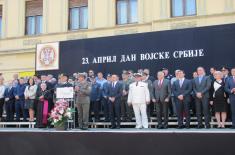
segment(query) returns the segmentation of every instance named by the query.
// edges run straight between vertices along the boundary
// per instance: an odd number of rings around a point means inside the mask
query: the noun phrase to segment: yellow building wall
[[[51,33],[66,32],[68,28],[68,7],[68,0],[43,0],[43,33]],[[51,22],[48,22],[49,21]]]
[[[34,52],[29,52],[31,53],[26,53],[12,54],[8,54],[0,55],[0,72],[3,73],[4,76],[6,80],[8,80],[12,78],[13,74],[21,72],[32,71],[34,71],[35,62],[34,58],[35,56]]]
[[[115,0],[88,0],[88,30],[68,31],[68,0],[43,0],[43,34],[36,36],[25,36],[25,1],[29,0],[0,0],[0,5],[3,5],[3,22],[2,29],[3,35],[1,40],[0,38],[0,72],[3,73],[6,79],[11,78],[14,73],[29,71],[34,71],[35,67],[35,50],[36,44],[41,43],[68,40],[109,36],[156,31],[187,28],[192,27],[198,27],[224,24],[235,23],[235,0],[197,0],[197,16],[171,18],[171,9],[170,0],[138,0],[138,24],[116,25],[116,17]]]

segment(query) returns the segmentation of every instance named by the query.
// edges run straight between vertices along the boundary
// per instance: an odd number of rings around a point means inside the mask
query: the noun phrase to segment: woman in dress
[[[35,102],[37,87],[37,85],[35,85],[33,78],[29,78],[28,81],[28,85],[27,85],[24,93],[25,97],[25,109],[29,109],[29,117],[30,115],[29,121],[32,122],[34,121],[34,117],[35,111],[34,113],[35,104],[34,106]]]
[[[223,79],[223,75],[222,72],[218,71],[217,70],[214,74],[214,78],[215,78],[214,82],[212,83],[210,99],[210,104],[214,106],[215,114],[216,119],[218,124],[218,128],[225,128],[225,123],[227,115],[227,108],[226,95],[225,90],[224,88],[225,84],[222,79]]]
[[[47,127],[48,123],[49,110],[48,109],[50,103],[48,103],[52,100],[52,96],[51,91],[47,90],[47,85],[45,83],[41,83],[40,86],[41,90],[40,88],[39,91],[38,91],[36,96],[38,100],[37,105],[37,117],[36,124],[38,128],[43,128]]]

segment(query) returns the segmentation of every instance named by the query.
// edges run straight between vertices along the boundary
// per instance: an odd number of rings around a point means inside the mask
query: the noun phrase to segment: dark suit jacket
[[[225,84],[230,78],[230,76],[227,76],[222,79]]]
[[[153,82],[155,81],[155,78],[153,76],[149,76],[148,79],[149,80]]]
[[[231,100],[235,100],[235,94],[232,94],[231,91],[234,87],[235,89],[235,83],[233,79],[233,77],[229,77],[226,82],[225,85],[225,91],[229,94],[230,100],[231,102]]]
[[[153,98],[157,100],[157,101],[160,100],[161,102],[165,102],[163,101],[167,98],[170,99],[171,93],[171,84],[169,80],[168,79],[164,79],[161,87],[159,87],[158,82],[159,84],[159,80],[155,80],[153,84]]]
[[[12,87],[11,89],[10,88],[6,88],[5,92],[4,92],[4,98],[9,98],[9,101],[14,100],[15,99],[15,96],[14,96],[14,90],[16,88]],[[10,90],[9,89],[10,89]]]
[[[22,100],[26,99],[25,98],[24,93],[26,86],[25,84],[21,84],[23,85],[19,84],[15,87],[14,91],[14,95],[16,96],[20,96],[18,97]]]
[[[141,81],[148,84],[148,87],[150,95],[150,99],[153,99],[153,84],[151,80],[144,80],[146,81]]]
[[[185,79],[184,80],[184,81],[182,85],[182,87],[180,87],[180,83],[179,80],[177,80],[173,83],[172,90],[173,93],[176,98],[180,95],[183,95],[184,96],[184,100],[190,101],[190,98],[192,90],[192,84],[191,80]]]
[[[200,84],[199,83],[199,77],[195,78],[193,81],[193,90],[195,94],[198,93],[202,93],[202,95],[208,98],[209,98],[210,91],[211,85],[211,81],[210,77],[206,76],[203,76],[203,77]]]
[[[123,91],[122,86],[123,85],[119,82],[117,82],[114,89],[112,86],[112,83],[109,83],[107,89],[107,97],[115,97],[115,99],[120,99],[122,95],[122,89]]]

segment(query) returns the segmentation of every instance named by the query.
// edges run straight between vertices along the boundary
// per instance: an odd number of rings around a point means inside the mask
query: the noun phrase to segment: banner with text
[[[120,74],[122,70],[131,69],[135,71],[141,68],[149,68],[154,75],[160,68],[164,67],[169,68],[172,74],[175,69],[183,69],[191,78],[191,73],[199,66],[203,66],[207,69],[212,66],[219,67],[225,65],[229,67],[234,66],[235,54],[235,24],[228,25],[224,25],[185,29],[154,32],[135,34],[116,36],[78,40],[66,41],[60,42],[60,70],[50,71],[50,73],[55,74],[62,73],[60,72],[71,74],[75,72],[82,72],[92,69],[96,72],[101,71],[105,73],[116,73]],[[49,73],[47,72],[38,72],[38,74]]]

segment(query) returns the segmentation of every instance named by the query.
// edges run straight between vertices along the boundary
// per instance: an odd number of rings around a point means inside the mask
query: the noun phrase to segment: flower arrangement
[[[75,110],[69,107],[69,103],[65,100],[63,99],[61,99],[56,102],[54,107],[51,111],[50,118],[49,116],[49,121],[51,121],[51,124],[55,126],[56,127],[63,127],[65,122],[72,117],[72,113],[76,111]]]

